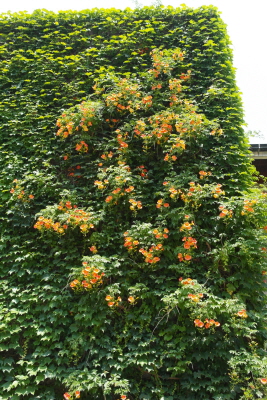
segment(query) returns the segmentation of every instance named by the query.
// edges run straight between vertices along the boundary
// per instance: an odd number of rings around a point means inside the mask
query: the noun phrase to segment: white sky
[[[215,5],[222,13],[222,18],[228,27],[228,33],[233,44],[234,58],[234,65],[237,69],[236,74],[237,84],[243,94],[242,95],[245,113],[245,120],[248,125],[245,129],[255,131],[261,131],[262,138],[251,138],[250,143],[267,143],[267,75],[266,71],[267,61],[266,41],[267,39],[267,24],[266,20],[267,6],[266,0],[179,0],[161,0],[162,5],[170,5],[177,7],[182,3],[194,8],[203,5]],[[95,8],[118,8],[123,9],[127,7],[135,8],[135,0],[10,0],[6,1],[2,0],[0,4],[0,14],[9,11],[13,12],[24,11],[32,12],[36,9],[45,9],[56,12],[60,10],[79,10]],[[139,5],[152,5],[158,0],[136,0]]]

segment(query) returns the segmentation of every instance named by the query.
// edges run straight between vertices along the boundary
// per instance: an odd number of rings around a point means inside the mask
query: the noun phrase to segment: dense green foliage
[[[265,251],[264,245],[266,218],[265,195],[251,190],[253,169],[250,165],[246,142],[241,128],[242,112],[231,63],[231,53],[225,27],[214,8],[206,7],[196,10],[157,7],[134,10],[92,10],[54,14],[46,11],[37,11],[31,15],[7,14],[1,16],[1,179],[1,293],[0,365],[1,399],[14,400],[78,398],[99,400],[136,399],[190,400],[253,399],[266,397],[267,360],[265,351],[266,329],[264,325]]]

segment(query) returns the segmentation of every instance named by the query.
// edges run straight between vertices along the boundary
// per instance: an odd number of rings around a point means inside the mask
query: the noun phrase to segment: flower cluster
[[[79,226],[82,233],[87,233],[90,229],[94,228],[94,224],[91,222],[92,218],[92,214],[79,208],[71,210],[65,211],[68,216],[67,223],[75,227],[75,226]]]
[[[120,296],[116,297],[118,298],[116,300],[115,297],[110,295],[107,295],[105,299],[108,303],[106,304],[110,307],[115,307],[119,306],[119,303],[123,301],[122,300]]]
[[[188,191],[190,192],[188,193],[192,193],[196,191],[199,187],[200,186],[196,186],[194,182],[191,182],[189,183],[190,187]]]
[[[224,192],[221,188],[222,186],[221,184],[217,184],[215,188],[213,190],[212,188],[212,193],[214,198],[218,198],[220,196],[225,195],[225,190]]]
[[[94,254],[96,254],[98,251],[95,245],[94,245],[90,247],[89,246],[89,250]]]
[[[131,250],[135,250],[137,245],[139,244],[139,241],[138,240],[134,240],[132,237],[126,236],[128,237],[125,237],[124,247],[126,247],[129,251]],[[128,234],[128,232],[125,233]]]
[[[74,392],[74,396],[76,397],[74,397],[70,394],[67,392],[63,394],[64,399],[67,400],[72,400],[73,398],[77,399],[80,398],[80,391],[78,390]]]
[[[126,78],[122,78],[117,84],[116,90],[108,94],[105,99],[107,107],[112,108],[121,113],[127,111],[132,113],[136,110],[140,109],[142,105],[141,101],[139,100],[141,96],[141,92],[139,90],[139,84],[132,82]]]
[[[147,125],[146,125],[145,121],[141,120],[138,120],[136,123],[136,125],[134,131],[136,137],[137,137],[143,134],[141,133],[144,132],[146,128]]]
[[[202,298],[203,298],[203,294],[201,293],[197,293],[199,294],[188,294],[188,298],[189,298],[194,302],[199,302],[201,297]]]
[[[153,96],[149,95],[142,98],[142,102],[145,106],[146,104],[146,107],[151,107],[152,105],[152,97]]]
[[[101,155],[100,158],[104,160],[107,160],[112,158],[114,154],[112,151],[108,151],[110,152],[106,152]]]
[[[185,100],[184,105],[187,111],[191,114],[189,118],[180,118],[179,122],[177,121],[176,125],[175,125],[177,133],[179,133],[182,138],[184,136],[196,138],[196,133],[200,134],[200,133],[199,129],[197,132],[197,128],[201,126],[203,123],[203,116],[200,114],[196,113],[196,110],[194,105]]]
[[[115,167],[105,168],[98,176],[102,179],[94,181],[94,185],[100,190],[103,190],[107,188],[107,186],[111,186],[109,189],[109,194],[105,197],[105,202],[113,205],[117,205],[120,198],[126,195],[130,204],[130,210],[142,209],[142,202],[133,198],[129,199],[127,195],[131,193],[131,196],[134,196],[135,186],[132,185],[133,179],[131,169],[124,161],[119,160],[118,162],[119,166],[114,168]],[[109,179],[103,179],[107,177]]]
[[[92,127],[94,126],[98,119],[98,113],[101,103],[89,101],[84,101],[79,105],[72,108],[67,112],[64,112],[61,116],[57,121],[56,126],[59,128],[57,132],[57,136],[65,139],[70,135],[72,135],[80,131],[84,132],[93,131]]]
[[[178,93],[180,93],[182,89],[181,82],[181,80],[176,78],[174,78],[169,80],[169,89]]]
[[[207,329],[213,326],[218,327],[220,326],[220,324],[219,322],[214,320],[215,319],[205,319],[205,320],[203,323],[200,319],[196,319],[195,318],[194,323],[196,327],[201,327],[199,328],[205,327]]]
[[[173,199],[177,198],[180,195],[181,191],[180,189],[174,189],[176,188],[171,185],[171,187],[170,185],[170,183],[166,181],[164,181],[163,184],[164,186],[170,186],[170,187],[168,187],[168,191],[170,194],[169,196]]]
[[[247,313],[245,309],[243,309],[239,311],[235,314],[238,316],[242,318],[247,318],[248,317]]]
[[[141,201],[138,201],[134,199],[129,199],[129,203],[131,204],[129,208],[131,209],[129,210],[136,211],[138,209],[142,209],[142,205]]]
[[[244,203],[243,208],[241,212],[241,215],[244,215],[255,212],[253,207],[257,202],[257,200],[244,200]]]
[[[202,192],[202,186],[198,184],[196,186],[195,182],[190,182],[189,185],[190,186],[186,193],[182,193],[181,195],[181,199],[186,203],[190,203],[190,202],[196,206],[197,206],[197,200],[199,196]],[[202,204],[198,204],[199,207]]]
[[[128,251],[139,251],[145,258],[145,262],[152,264],[154,264],[160,261],[159,255],[164,249],[163,244],[159,242],[157,244],[153,244],[147,249],[141,246],[140,241],[132,236],[130,236],[128,231],[124,233],[125,240],[124,238],[124,247],[126,247]],[[160,240],[163,239],[167,239],[169,231],[167,228],[154,228],[152,232],[155,238],[155,239],[150,239],[150,243],[155,241],[156,239]],[[151,236],[151,230],[149,233]]]
[[[180,118],[179,114],[176,114],[170,110],[166,110],[159,114],[152,115],[148,118],[149,126],[145,120],[141,120],[137,121],[134,131],[136,137],[140,136],[140,137],[145,140],[146,144],[150,143],[153,144],[164,144],[170,139],[171,144],[174,144],[173,149],[178,148],[185,148],[185,142],[179,137],[177,137],[177,134],[172,134]]]
[[[180,75],[180,79],[182,80],[186,80],[190,79],[191,70],[189,70],[188,69],[187,74],[183,73]]]
[[[170,103],[169,104],[171,108],[172,106],[179,102],[179,99],[177,95],[173,93],[171,93],[169,99],[170,99]]]
[[[162,143],[166,142],[169,138],[173,129],[173,125],[176,117],[178,117],[173,113],[168,111],[160,114],[156,114],[148,118],[149,123],[152,128],[151,136],[149,137],[153,137],[155,138],[157,143]]]
[[[211,135],[213,136],[218,135],[219,136],[223,134],[223,130],[221,129],[215,129],[211,131],[210,134]]]
[[[110,203],[113,199],[113,196],[110,195],[106,197],[105,201],[106,203]]]
[[[115,296],[110,295],[106,295],[105,300],[108,302],[107,305],[112,308],[112,307],[116,307],[120,306],[121,301],[122,303],[122,299],[119,295],[116,299]],[[138,298],[132,297],[134,296],[129,296],[127,300],[131,305],[135,305]]]
[[[159,83],[160,84],[156,84],[151,87],[151,90],[161,89],[162,87],[163,86]]]
[[[77,209],[77,205],[71,205],[73,204],[69,201],[64,201],[66,202],[61,201],[60,202],[57,208],[58,208],[58,210],[66,212],[67,210],[76,209]]]
[[[181,262],[186,261],[190,261],[192,258],[192,250],[196,248],[197,248],[197,240],[194,238],[190,236],[188,237],[183,237],[182,240],[184,242],[183,247],[187,250],[189,250],[189,252],[185,253],[178,253],[178,260]],[[189,230],[192,229],[192,224],[194,223],[189,224],[188,222],[185,222],[180,229],[181,230],[185,230],[185,229]]]
[[[221,218],[226,218],[224,217],[232,218],[233,214],[233,211],[231,210],[226,209],[222,204],[221,206],[219,206],[220,213],[219,216]]]
[[[106,203],[115,202],[115,205],[119,197],[126,195],[124,194],[126,193],[130,193],[134,191],[134,186],[130,186],[124,189],[119,187],[115,188],[117,189],[112,190],[111,195],[107,196],[105,200]],[[140,209],[142,208],[142,204],[141,201],[137,201],[133,199],[131,199],[128,201],[132,204],[133,208],[130,207],[131,210],[134,210],[136,207]],[[99,181],[95,181],[95,185],[100,189],[104,188],[103,182]]]
[[[191,237],[185,237],[181,240],[185,242],[184,243],[183,247],[186,249],[197,248],[197,240]]]
[[[142,138],[144,142],[143,148],[147,149],[148,147],[156,144],[164,146],[165,151],[168,151],[164,159],[166,161],[176,161],[178,157],[174,154],[180,154],[184,150],[186,146],[185,141],[178,137],[176,133],[173,133],[175,127],[180,117],[179,115],[174,113],[167,110],[160,114],[156,114],[148,118],[149,125],[145,120],[141,120],[137,121],[134,131],[134,136]]]
[[[83,289],[88,290],[92,289],[102,284],[103,284],[103,277],[106,274],[102,272],[101,273],[99,269],[93,266],[89,266],[87,262],[83,262],[83,266],[84,268],[81,273],[82,274],[82,278],[80,280],[78,279],[73,280],[70,284],[70,287],[74,290],[79,290]]]
[[[148,170],[144,167],[146,166],[140,165],[142,166],[137,167],[140,171],[139,173],[141,177],[146,178],[147,178],[147,174]]]
[[[175,161],[177,160],[177,156],[175,155],[170,155],[168,152],[164,157],[164,161]]]
[[[68,227],[68,225],[66,224],[60,224],[59,222],[55,222],[50,218],[46,218],[42,216],[40,216],[34,226],[34,228],[42,232],[48,230],[54,231],[60,234],[64,234]]]
[[[94,184],[97,188],[98,189],[103,190],[101,189],[105,189],[107,184],[109,183],[108,180],[104,180],[104,182],[97,180],[93,182],[95,183]]]
[[[180,232],[181,231],[191,230],[194,225],[194,223],[192,220],[189,224],[188,220],[187,222],[184,222],[180,228]]]
[[[168,237],[169,230],[166,228],[165,227],[162,231],[162,229],[157,229],[157,228],[153,230],[153,234],[154,234],[156,239],[164,238],[167,239]]]
[[[186,285],[190,285],[194,286],[195,283],[194,282],[191,278],[184,279],[181,277],[180,276],[179,281],[182,283],[180,284]]]
[[[148,118],[149,125],[148,126],[144,120],[138,120],[134,130],[135,136],[143,139],[144,143],[143,148],[147,148],[152,145],[159,144],[157,145],[164,144],[171,138],[170,144],[174,147],[170,147],[170,151],[174,151],[180,148],[185,148],[185,142],[177,138],[177,134],[173,135],[172,134],[176,120],[179,116],[169,111],[166,111],[160,114],[156,114]]]
[[[137,299],[132,296],[129,296],[128,298],[128,302],[131,304],[135,304]]]
[[[154,245],[149,248],[149,250],[145,250],[144,248],[140,248],[139,252],[145,257],[145,262],[152,264],[154,264],[160,261],[160,258],[157,256],[155,256],[155,252],[156,254],[159,252],[163,251],[164,249],[162,245],[163,244],[157,244],[155,247]]]
[[[34,195],[32,194],[27,194],[22,186],[19,184],[17,179],[16,178],[13,182],[15,185],[11,188],[10,193],[15,197],[21,201],[25,203],[30,201],[34,199]]]
[[[76,205],[71,205],[73,204],[69,201],[62,202],[62,200],[57,207],[57,214],[56,218],[60,221],[54,221],[53,218],[46,218],[43,216],[39,216],[34,228],[42,232],[46,230],[54,231],[60,234],[64,234],[68,227],[74,227],[78,226],[83,234],[86,234],[89,230],[94,228],[94,224],[92,222],[96,219],[90,212],[80,209],[78,209]]]
[[[177,256],[179,261],[181,262],[185,261],[189,261],[193,258],[192,257],[190,254],[186,253],[178,253],[178,255]]]
[[[130,186],[124,189],[126,193],[132,193],[130,192],[134,191],[134,186],[130,185],[132,186]]]
[[[176,62],[176,60],[183,60],[183,53],[179,50],[174,50],[173,54],[170,56],[167,51],[160,51],[159,49],[155,49],[149,54],[151,54],[153,62],[153,68],[148,71],[149,73],[153,74],[154,78],[157,78],[160,74],[161,73],[168,74],[173,68]]]
[[[166,202],[165,203],[163,199],[159,199],[157,202],[156,207],[157,208],[165,207],[166,208],[170,206],[170,204]]]
[[[163,139],[163,141],[169,140],[168,139],[173,129],[171,124],[169,124],[168,118],[165,122],[163,119],[163,121],[160,125],[157,123],[152,132],[152,136],[153,135],[158,139]],[[152,118],[151,118],[149,120],[152,124]],[[157,141],[157,143],[160,143],[160,141]]]
[[[177,149],[180,149],[185,150],[186,147],[185,142],[185,141],[181,139],[178,137],[179,138],[174,138],[172,141],[172,145],[171,149],[173,153],[175,149],[177,153]]]
[[[208,172],[203,171],[199,171],[200,180],[201,179],[203,179],[207,177],[212,175],[212,173],[208,171]]]
[[[70,135],[73,133],[73,126],[74,128],[73,117],[74,113],[71,115],[66,115],[66,113],[63,113],[61,117],[57,120],[56,125],[59,128],[56,135],[61,137],[64,139],[65,139]],[[64,119],[64,123],[63,121]]]
[[[87,153],[88,151],[88,147],[87,143],[83,142],[85,141],[80,141],[80,142],[76,144],[75,150],[77,150],[79,152],[83,153]]]
[[[126,140],[128,136],[128,132],[123,133],[120,129],[118,129],[115,131],[117,134],[117,141],[119,145],[119,147],[118,151],[123,151],[128,148],[128,145],[125,140]]]
[[[112,194],[116,195],[120,193],[121,195],[122,193],[121,192],[121,188],[117,187],[119,188],[114,189],[112,192]]]
[[[174,199],[177,197],[178,197],[181,192],[178,188],[178,191],[177,188],[176,190],[173,186],[169,188],[170,196],[173,200]]]

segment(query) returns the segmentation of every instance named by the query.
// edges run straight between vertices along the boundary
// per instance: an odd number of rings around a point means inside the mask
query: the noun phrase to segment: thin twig
[[[168,313],[164,315],[163,316],[156,325],[153,330],[151,334],[150,340],[151,340],[154,332],[160,323],[165,317],[167,315],[167,321],[168,319],[169,313],[167,312]]]
[[[103,395],[103,399],[106,400],[106,396],[105,395],[103,385],[102,387]]]

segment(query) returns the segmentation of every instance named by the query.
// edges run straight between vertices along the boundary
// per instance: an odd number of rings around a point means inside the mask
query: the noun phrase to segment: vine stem
[[[106,396],[105,395],[103,385],[102,387],[103,395],[103,399],[106,400]]]

